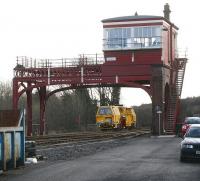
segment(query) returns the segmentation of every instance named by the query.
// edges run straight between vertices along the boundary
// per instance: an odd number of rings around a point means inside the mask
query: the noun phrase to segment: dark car
[[[193,124],[200,124],[200,117],[186,117],[182,126],[182,136],[184,136],[187,131],[188,128]]]
[[[189,159],[193,158],[196,159],[200,159],[200,124],[194,124],[190,126],[186,133],[182,142],[181,143],[180,160],[180,161],[184,161],[185,159]]]

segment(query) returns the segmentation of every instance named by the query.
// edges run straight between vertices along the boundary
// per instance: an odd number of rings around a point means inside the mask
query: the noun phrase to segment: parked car
[[[194,124],[190,126],[186,133],[182,142],[181,143],[180,160],[180,161],[184,161],[186,159],[191,158],[200,159],[200,124]]]
[[[182,133],[182,136],[184,136],[188,129],[192,124],[200,124],[200,117],[186,117],[182,126],[182,131],[181,129]]]

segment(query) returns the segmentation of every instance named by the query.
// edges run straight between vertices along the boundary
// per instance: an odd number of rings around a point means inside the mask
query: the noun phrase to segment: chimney
[[[170,15],[171,11],[168,3],[167,2],[164,6],[164,12],[163,10],[164,14],[164,18],[168,19],[170,22]]]

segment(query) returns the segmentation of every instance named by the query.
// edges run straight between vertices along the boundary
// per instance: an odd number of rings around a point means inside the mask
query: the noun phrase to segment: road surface
[[[191,162],[181,163],[179,160],[179,144],[181,140],[180,138],[173,138],[169,137],[165,138],[147,137],[139,137],[127,141],[127,144],[100,152],[93,155],[83,157],[69,161],[47,162],[29,166],[24,168],[8,172],[6,175],[0,176],[0,181],[200,181],[200,162]]]

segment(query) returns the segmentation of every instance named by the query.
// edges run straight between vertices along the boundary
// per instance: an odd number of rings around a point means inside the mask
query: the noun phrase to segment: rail
[[[91,141],[103,140],[110,139],[128,137],[133,137],[142,135],[146,134],[150,134],[150,130],[148,129],[134,129],[136,130],[128,131],[123,131],[115,132],[117,131],[111,132],[88,132],[70,133],[54,135],[39,136],[33,137],[27,137],[26,140],[32,140],[36,141],[36,145],[39,146],[44,146],[57,144],[74,142]]]
[[[17,64],[15,68],[54,68],[58,68],[75,67],[79,66],[90,65],[103,64],[105,61],[103,55],[99,54],[82,54],[77,58],[69,58],[51,59],[38,59],[25,56],[18,56],[17,59]]]

